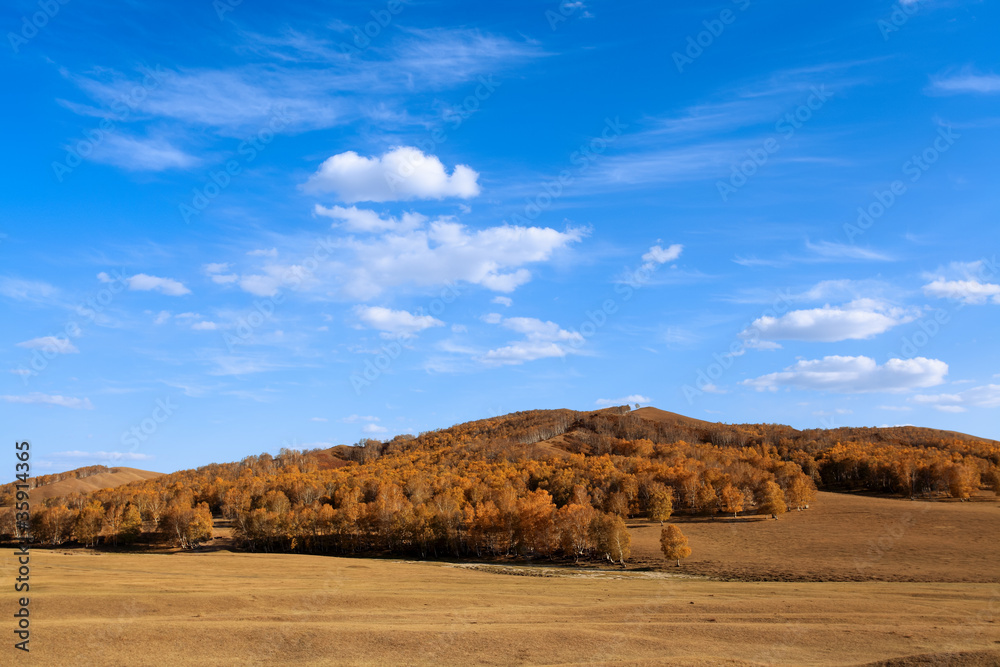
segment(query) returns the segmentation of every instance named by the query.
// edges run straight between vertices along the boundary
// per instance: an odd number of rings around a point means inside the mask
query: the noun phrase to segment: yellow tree
[[[77,517],[74,527],[74,533],[77,540],[86,546],[93,546],[100,535],[103,528],[104,512],[101,504],[95,501],[91,501],[91,503],[81,509]]]
[[[688,538],[684,535],[678,526],[674,524],[669,524],[661,530],[660,545],[666,559],[676,561],[676,566],[680,566],[680,560],[689,557],[692,553],[691,549],[688,545]]]
[[[787,507],[784,493],[777,483],[768,480],[763,487],[758,505],[760,509],[763,513],[772,515],[776,518],[787,511]]]
[[[659,521],[662,527],[663,522],[669,519],[672,514],[673,508],[673,489],[662,484],[657,484],[649,490],[649,518],[655,521]]]
[[[595,549],[606,558],[612,562],[617,561],[625,568],[625,559],[630,556],[630,536],[624,521],[620,516],[612,514],[605,514],[601,513],[596,516],[591,523],[590,534]]]
[[[744,497],[742,492],[731,484],[727,483],[720,492],[720,497],[723,511],[727,513],[733,513],[735,518],[744,507]]]

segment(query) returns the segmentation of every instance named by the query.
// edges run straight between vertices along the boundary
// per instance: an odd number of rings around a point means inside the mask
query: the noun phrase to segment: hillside
[[[633,412],[624,406],[597,411],[545,410],[520,412],[456,425],[440,430],[312,451],[287,450],[136,481],[111,489],[91,491],[85,498],[55,500],[55,483],[46,491],[53,506],[33,513],[34,535],[44,543],[116,544],[139,539],[168,541],[187,549],[213,538],[213,517],[225,519],[235,545],[246,550],[339,554],[370,554],[418,557],[627,562],[633,556],[643,562],[658,562],[655,545],[628,523],[669,518],[698,534],[698,524],[728,517],[736,522],[793,512],[787,521],[801,523],[799,511],[815,504],[817,490],[867,492],[908,499],[982,501],[1000,491],[1000,443],[915,427],[884,429],[855,428],[801,431],[777,424],[717,424],[647,407]],[[818,534],[835,534],[840,523],[849,544],[851,514],[837,513]],[[963,521],[960,545],[995,526]],[[870,517],[909,513],[912,503],[897,502]],[[79,490],[89,477],[76,480],[66,489]],[[706,572],[724,574],[717,565],[706,564]],[[8,518],[0,533],[14,531]],[[782,533],[763,527],[753,534]],[[765,576],[764,568],[756,568],[752,576]]]
[[[98,490],[115,488],[133,482],[153,479],[164,474],[127,467],[108,468],[104,466],[89,466],[60,473],[30,478],[29,483],[32,487],[29,494],[32,505],[40,505],[45,499],[66,497],[75,494],[88,494]],[[11,497],[16,481],[0,486],[0,506],[10,506]]]

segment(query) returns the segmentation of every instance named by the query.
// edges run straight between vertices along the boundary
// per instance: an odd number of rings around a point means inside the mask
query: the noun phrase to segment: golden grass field
[[[918,654],[933,655],[944,662],[900,662],[891,664],[1000,665],[1000,586],[994,584],[938,583],[769,583],[724,582],[653,572],[576,572],[547,568],[526,568],[542,576],[512,576],[495,572],[499,567],[286,555],[229,553],[121,554],[36,550],[32,555],[32,663],[42,665],[167,665],[484,664],[853,665]],[[13,577],[12,553],[3,553],[3,577]],[[12,599],[5,595],[3,617],[11,619]]]
[[[812,508],[770,521],[682,520],[695,554],[680,568],[667,566],[657,552],[658,524],[631,521],[634,555],[628,570],[516,565],[456,564],[282,554],[231,553],[223,528],[212,551],[196,553],[127,553],[34,549],[31,556],[32,662],[45,665],[470,664],[858,665],[1000,665],[1000,568],[996,552],[1000,509],[996,502],[926,503],[821,493]],[[1,577],[15,579],[14,556],[4,552]],[[16,601],[8,594],[1,615],[10,620]],[[14,652],[9,645],[2,651],[4,665]]]

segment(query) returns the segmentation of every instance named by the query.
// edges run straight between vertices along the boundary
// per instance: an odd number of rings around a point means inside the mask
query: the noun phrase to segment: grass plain
[[[478,664],[793,665],[1000,665],[1000,569],[994,556],[1000,509],[995,502],[927,503],[823,493],[809,511],[793,512],[776,521],[691,521],[681,523],[695,552],[682,568],[667,567],[656,550],[659,524],[631,523],[634,557],[629,569],[442,563],[282,554],[233,553],[224,549],[194,553],[119,553],[37,548],[31,554],[31,661],[48,665]],[[2,577],[11,583],[16,575],[13,552],[3,553]],[[15,600],[5,595],[3,617],[12,620]]]

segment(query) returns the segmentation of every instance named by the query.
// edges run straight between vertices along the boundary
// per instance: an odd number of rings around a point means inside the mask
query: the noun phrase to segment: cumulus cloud
[[[822,308],[792,311],[779,317],[765,316],[757,319],[740,335],[745,338],[771,340],[796,340],[822,342],[869,339],[896,326],[913,321],[919,313],[915,311],[890,306],[881,302],[869,299],[859,299],[844,306],[834,307],[827,305]]]
[[[29,404],[41,404],[59,406],[74,409],[93,409],[93,406],[88,398],[83,399],[58,395],[50,395],[36,392],[25,395],[6,395],[0,396],[0,399],[10,403]]]
[[[479,359],[489,365],[515,365],[543,358],[562,357],[574,352],[584,341],[582,334],[565,330],[554,322],[524,317],[503,319],[500,323],[503,327],[524,335],[520,341],[512,341],[508,345],[489,351]]]
[[[129,289],[135,291],[158,291],[166,295],[175,296],[180,296],[190,294],[190,290],[184,286],[181,282],[168,278],[163,278],[140,273],[126,278],[125,281]],[[116,280],[104,272],[100,272],[97,277],[102,283],[110,283]]]
[[[931,406],[939,410],[949,412],[964,412],[969,407],[995,408],[1000,407],[1000,385],[990,384],[971,388],[961,392],[950,394],[926,395],[917,395],[911,398],[914,403]]]
[[[614,399],[599,399],[594,403],[598,406],[602,407],[617,406],[629,404],[648,404],[652,402],[651,398],[638,394],[634,394],[622,398]]]
[[[429,315],[416,315],[404,310],[393,310],[385,307],[369,306],[360,306],[355,309],[356,314],[363,323],[392,337],[410,337],[421,331],[429,328],[443,326],[443,322]]]
[[[891,359],[881,366],[873,359],[863,356],[828,356],[817,360],[801,360],[782,371],[747,380],[742,383],[761,391],[788,388],[846,393],[901,392],[942,384],[948,372],[948,365],[943,361],[921,357],[909,359]]]
[[[22,348],[42,350],[46,352],[59,354],[78,353],[79,351],[68,338],[61,338],[54,336],[46,336],[32,339],[15,344]]]
[[[563,232],[548,228],[511,226],[506,225],[471,231],[461,223],[439,220],[424,228],[370,240],[348,239],[342,243],[355,254],[355,261],[344,267],[348,277],[344,288],[348,295],[357,298],[372,298],[388,288],[408,283],[424,286],[448,284],[460,281],[478,285],[495,292],[509,293],[531,280],[531,272],[522,267],[526,264],[548,260],[556,251],[582,239],[585,231],[571,228]]]
[[[512,299],[508,297],[502,296],[495,296],[490,302],[498,305],[502,305],[506,307],[510,307],[513,303]]]
[[[374,423],[369,423],[364,425],[362,429],[363,433],[374,434],[380,434],[385,433],[389,430],[384,427]]]
[[[427,218],[419,213],[409,212],[403,213],[399,219],[390,216],[384,218],[372,210],[360,209],[354,206],[347,208],[339,206],[327,207],[317,204],[314,208],[314,214],[336,220],[345,228],[352,231],[367,232],[402,231],[415,229],[423,225]]]
[[[972,262],[954,262],[933,273],[925,274],[925,278],[931,281],[922,288],[926,296],[954,300],[969,305],[980,305],[990,302],[1000,305],[1000,285],[988,281],[997,275],[998,269],[995,263],[981,260]]]
[[[987,283],[982,283],[972,280],[961,280],[949,281],[938,279],[924,286],[923,291],[928,296],[959,301],[967,304],[982,305],[990,301],[995,304],[1000,304],[1000,285]]]
[[[380,157],[362,157],[352,150],[327,158],[305,185],[307,191],[318,193],[332,193],[345,203],[364,201],[379,202],[421,199],[441,199],[454,197],[468,199],[479,195],[478,173],[465,165],[457,165],[450,176],[439,157],[425,154],[416,147],[394,147]]]

